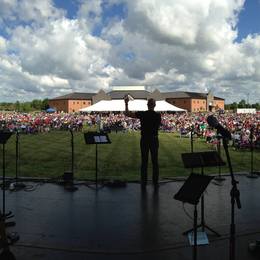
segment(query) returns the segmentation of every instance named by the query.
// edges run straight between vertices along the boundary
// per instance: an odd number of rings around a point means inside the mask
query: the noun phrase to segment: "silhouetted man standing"
[[[142,160],[141,165],[141,182],[142,188],[145,188],[147,183],[147,179],[148,157],[150,150],[153,169],[153,183],[156,188],[158,185],[159,170],[158,161],[158,151],[159,145],[158,134],[158,130],[161,123],[161,115],[153,110],[155,109],[156,103],[154,99],[149,99],[147,105],[149,110],[140,112],[130,112],[128,109],[128,105],[129,99],[128,95],[124,97],[125,103],[125,114],[130,117],[139,118],[141,123],[141,141],[140,139],[141,157]]]

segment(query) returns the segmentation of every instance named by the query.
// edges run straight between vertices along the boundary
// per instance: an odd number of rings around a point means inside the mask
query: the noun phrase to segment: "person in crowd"
[[[153,167],[153,181],[154,187],[158,187],[159,168],[158,161],[158,150],[159,146],[158,133],[159,128],[161,124],[161,115],[155,112],[154,109],[156,105],[156,101],[154,99],[150,98],[147,103],[148,109],[147,111],[133,112],[129,111],[128,106],[129,98],[127,94],[124,98],[125,102],[125,114],[130,117],[139,119],[141,124],[141,138],[140,142],[141,154],[141,185],[142,189],[145,189],[147,184],[147,175],[148,161],[149,151],[151,154],[151,159]]]

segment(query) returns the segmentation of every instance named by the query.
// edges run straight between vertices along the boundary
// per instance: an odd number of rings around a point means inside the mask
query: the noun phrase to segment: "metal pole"
[[[97,188],[98,180],[98,146],[96,142],[96,173],[95,178],[96,186]]]
[[[2,165],[3,171],[3,181],[2,179],[3,185],[2,183],[3,187],[3,217],[5,217],[5,144],[3,144],[3,154],[2,159],[3,167]]]

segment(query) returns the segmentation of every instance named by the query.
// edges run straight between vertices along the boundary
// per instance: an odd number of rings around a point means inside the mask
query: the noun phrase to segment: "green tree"
[[[49,108],[48,99],[47,98],[43,100],[42,99],[41,110],[45,110]]]
[[[39,100],[35,99],[36,100],[32,100],[31,105],[32,108],[36,110],[41,110],[42,102],[43,101]]]
[[[238,104],[238,108],[246,108],[247,106],[246,102],[243,98]]]
[[[257,108],[255,109],[260,110],[260,104],[258,103],[254,103],[256,104],[252,104],[252,108]]]
[[[20,111],[21,105],[19,101],[17,100],[14,105],[15,111]]]
[[[24,112],[29,112],[33,110],[31,106],[31,102],[25,102],[21,104],[21,111]]]
[[[236,110],[238,108],[238,104],[235,102],[232,103],[230,108],[233,110]]]

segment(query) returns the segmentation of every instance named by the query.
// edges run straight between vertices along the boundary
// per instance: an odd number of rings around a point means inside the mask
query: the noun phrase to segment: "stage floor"
[[[193,206],[176,201],[173,197],[183,184],[183,181],[161,183],[158,192],[154,190],[152,185],[148,185],[146,192],[141,191],[140,184],[130,183],[124,188],[115,188],[105,187],[97,191],[84,185],[80,185],[78,191],[70,192],[57,184],[47,183],[41,185],[29,182],[25,184],[35,186],[35,190],[30,192],[26,191],[6,191],[6,211],[11,210],[15,215],[14,220],[17,226],[6,229],[9,232],[14,231],[18,232],[20,239],[11,249],[18,260],[42,259],[96,259],[100,260],[107,259],[111,260],[124,259],[179,259],[177,260],[192,259],[192,248],[189,244],[187,236],[181,234],[193,226]],[[217,237],[206,229],[210,244],[198,247],[198,259],[229,259],[229,234],[231,214],[230,196],[231,182],[227,176],[225,181],[219,184],[212,181],[205,194],[205,216],[206,224],[219,233],[222,237]],[[260,238],[260,179],[251,179],[240,175],[236,177],[239,182],[238,187],[240,191],[242,207],[239,211],[235,207],[236,231],[237,236],[236,243],[237,260],[259,259],[248,252],[248,242]]]

